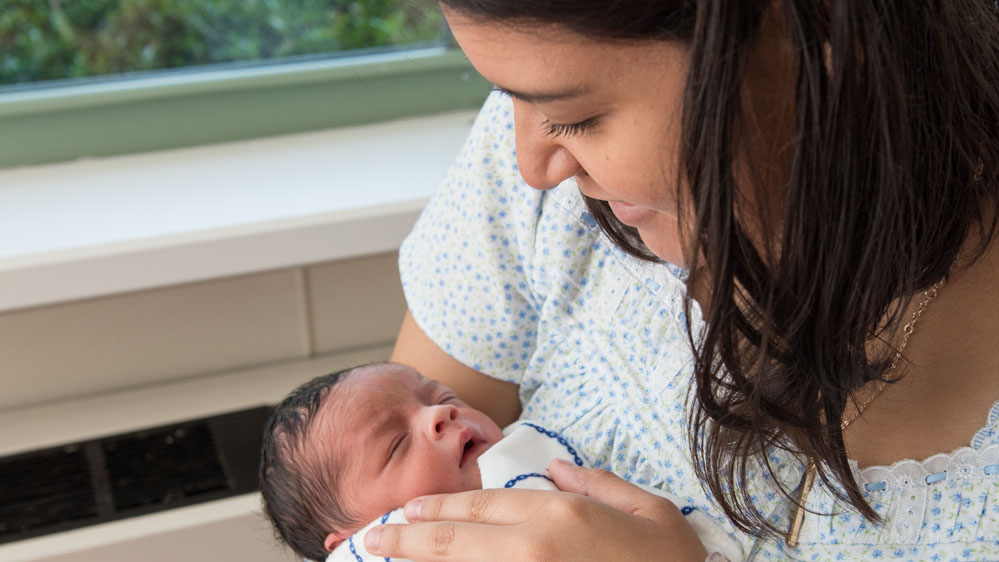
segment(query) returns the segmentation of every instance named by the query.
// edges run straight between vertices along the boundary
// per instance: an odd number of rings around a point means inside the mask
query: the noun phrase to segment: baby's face
[[[464,491],[481,488],[481,479],[476,459],[503,436],[501,430],[488,416],[464,403],[448,388],[421,375],[413,369],[397,365],[378,365],[364,368],[347,377],[324,402],[319,428],[313,439],[327,440],[328,447],[319,446],[318,450],[330,450],[342,468],[338,485],[342,501],[348,512],[360,517],[364,524],[420,495]]]

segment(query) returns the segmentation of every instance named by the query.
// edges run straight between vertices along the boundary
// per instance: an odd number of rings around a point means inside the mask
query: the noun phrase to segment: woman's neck
[[[848,454],[863,466],[890,464],[906,458],[922,459],[937,453],[950,451],[969,444],[976,431],[987,421],[989,407],[999,399],[999,250],[999,244],[994,239],[983,256],[969,266],[958,265],[939,295],[925,311],[913,333],[898,370],[903,376],[897,383],[889,385],[851,426],[845,435]],[[870,386],[858,393],[858,402],[875,389]],[[913,299],[907,318],[919,303],[919,297]],[[852,406],[845,415],[852,415]]]

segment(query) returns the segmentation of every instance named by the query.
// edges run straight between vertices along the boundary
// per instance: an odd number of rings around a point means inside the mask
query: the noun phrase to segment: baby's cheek
[[[400,504],[401,505],[416,497],[427,495],[459,492],[469,489],[461,474],[439,470],[434,470],[425,472],[410,480],[403,488],[404,492]]]

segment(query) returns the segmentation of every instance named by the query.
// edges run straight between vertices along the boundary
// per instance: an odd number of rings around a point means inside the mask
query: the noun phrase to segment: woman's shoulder
[[[508,97],[494,94],[487,100],[476,119],[468,138],[401,248],[404,254],[424,254],[447,253],[451,260],[459,253],[465,258],[472,253],[486,262],[516,269],[528,267],[536,256],[542,243],[550,239],[540,235],[579,217],[570,216],[573,198],[579,198],[578,190],[571,178],[555,189],[544,191],[535,190],[522,179],[517,161],[513,109]],[[590,240],[580,237],[557,242],[585,246]]]
[[[508,99],[492,95],[483,108],[462,151],[400,249],[400,272],[407,303],[417,324],[443,350],[469,366],[505,380],[518,381],[535,348],[537,327],[565,276],[585,272],[597,272],[595,250],[602,235],[594,220],[585,213],[585,205],[572,179],[543,193],[525,183],[517,168],[512,114]]]

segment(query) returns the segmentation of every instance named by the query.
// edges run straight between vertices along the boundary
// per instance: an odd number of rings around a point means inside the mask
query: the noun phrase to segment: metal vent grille
[[[0,458],[0,544],[42,535],[255,491],[257,487],[256,476],[264,423],[273,408],[266,406],[248,410],[43,450]]]
[[[199,422],[157,431],[144,432],[134,436],[105,441],[102,446],[114,509],[120,511],[143,506],[174,503],[182,499],[229,488],[230,484],[221,465],[211,429],[207,423]]]
[[[96,516],[98,512],[86,455],[81,447],[70,446],[63,449],[47,451],[32,455],[0,459],[0,535],[25,532],[58,524]]]

